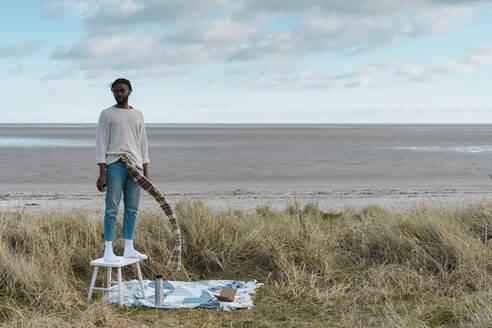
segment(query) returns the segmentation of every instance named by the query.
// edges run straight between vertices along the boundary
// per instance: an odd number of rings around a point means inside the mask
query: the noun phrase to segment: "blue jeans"
[[[116,219],[122,194],[123,194],[124,210],[122,234],[124,239],[128,239],[133,240],[135,229],[140,196],[140,186],[134,182],[127,169],[124,163],[119,161],[111,164],[106,167],[107,187],[105,204],[104,229],[104,241],[113,241],[116,237]],[[140,173],[143,170],[139,169]]]

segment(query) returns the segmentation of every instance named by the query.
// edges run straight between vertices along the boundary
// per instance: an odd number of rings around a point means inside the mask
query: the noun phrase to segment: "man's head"
[[[127,103],[129,95],[130,95],[132,91],[132,87],[130,81],[126,79],[122,78],[117,78],[110,86],[112,92],[118,105],[123,105]]]

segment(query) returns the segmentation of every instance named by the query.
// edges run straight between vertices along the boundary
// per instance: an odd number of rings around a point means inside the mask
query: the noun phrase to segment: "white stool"
[[[102,290],[108,292],[119,292],[120,306],[124,305],[123,304],[123,297],[122,290],[123,284],[122,280],[121,267],[132,264],[136,264],[137,274],[139,281],[135,283],[139,283],[142,291],[143,296],[145,299],[145,294],[141,271],[139,263],[142,259],[135,258],[131,258],[117,257],[121,260],[118,262],[107,262],[102,258],[97,259],[90,262],[91,266],[94,266],[94,269],[88,295],[88,300],[90,301],[92,294],[93,290]],[[99,267],[107,267],[107,288],[102,288],[94,287]],[[112,267],[117,268],[117,281],[111,281]]]

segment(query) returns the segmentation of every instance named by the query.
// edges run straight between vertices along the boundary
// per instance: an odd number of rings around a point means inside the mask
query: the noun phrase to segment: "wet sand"
[[[394,125],[278,126],[148,126],[151,162],[150,179],[166,194],[171,203],[181,200],[201,200],[213,207],[251,209],[266,205],[278,209],[291,205],[297,198],[301,203],[316,202],[323,210],[338,210],[349,207],[359,208],[370,205],[402,209],[421,204],[463,206],[471,202],[491,200],[492,184],[489,175],[492,171],[492,125]],[[104,195],[94,188],[98,172],[92,145],[95,137],[95,126],[0,126],[0,142],[7,140],[45,140],[47,145],[0,145],[0,164],[3,169],[0,175],[0,209],[25,209],[29,211],[82,208],[98,212],[104,210]],[[150,196],[142,194],[141,208],[153,210],[156,206]],[[52,140],[57,140],[54,145],[49,145]]]

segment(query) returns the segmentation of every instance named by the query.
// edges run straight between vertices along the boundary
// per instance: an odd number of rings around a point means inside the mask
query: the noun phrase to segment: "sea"
[[[445,182],[453,184],[488,182],[492,169],[492,125],[486,124],[248,124],[172,124],[146,123],[149,145],[151,174],[157,181],[215,183],[226,182],[234,184],[303,184],[315,187],[319,185],[368,184],[441,184]],[[92,183],[97,172],[95,160],[95,140],[97,124],[0,124],[0,184],[37,183]]]

